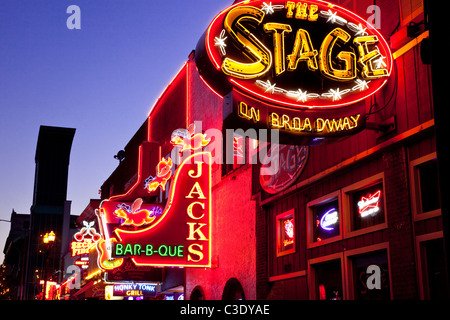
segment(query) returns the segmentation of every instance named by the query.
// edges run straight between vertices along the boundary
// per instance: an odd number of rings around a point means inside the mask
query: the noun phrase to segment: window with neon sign
[[[384,191],[382,182],[355,192],[351,195],[352,207],[352,230],[358,230],[380,224],[385,222],[384,205]]]
[[[339,203],[338,198],[327,203],[316,206],[312,208],[312,242],[320,242],[331,238],[340,235],[340,224]]]
[[[295,252],[295,224],[294,211],[293,209],[281,214],[276,216],[276,225],[277,231],[276,235],[277,239],[277,256],[279,256]]]
[[[387,251],[379,251],[374,253],[368,253],[356,256],[352,260],[352,265],[354,289],[354,298],[357,300],[390,300],[390,292],[389,273]]]

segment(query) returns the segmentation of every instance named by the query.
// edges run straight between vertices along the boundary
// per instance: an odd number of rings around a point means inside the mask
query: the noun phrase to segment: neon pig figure
[[[335,230],[333,225],[337,223],[338,219],[338,212],[335,208],[331,208],[333,209],[328,210],[322,217],[320,221],[320,225],[322,229],[329,231]]]

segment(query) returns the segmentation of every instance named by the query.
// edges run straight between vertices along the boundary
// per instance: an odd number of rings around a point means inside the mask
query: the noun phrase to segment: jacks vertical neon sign
[[[158,205],[145,203],[140,199],[136,199],[133,203],[123,202],[116,198],[103,201],[97,214],[102,223],[103,247],[99,247],[99,251],[103,257],[99,262],[99,266],[105,270],[110,270],[120,266],[124,259],[130,259],[137,266],[211,267],[211,166],[212,162],[211,153],[200,150],[207,142],[196,145],[183,146],[185,150],[191,149],[194,153],[187,157],[179,166],[174,175],[164,181],[164,186],[160,183],[161,188],[165,187],[165,183],[172,179],[168,200],[164,209],[158,210]],[[149,191],[149,181],[143,182],[141,186]],[[164,166],[169,163],[169,159],[162,159]],[[182,140],[177,140],[175,144],[183,144]],[[208,141],[204,136],[201,141]]]

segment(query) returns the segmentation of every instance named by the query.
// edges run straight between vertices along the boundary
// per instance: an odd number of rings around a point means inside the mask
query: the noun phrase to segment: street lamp
[[[52,246],[54,242],[56,237],[54,232],[52,230],[50,233],[46,233],[44,236],[43,242],[49,246],[50,247]]]
[[[49,232],[51,233],[46,233],[43,238],[43,241],[47,246],[45,261],[45,274],[44,283],[43,296],[43,300],[46,300],[47,288],[48,267],[48,260],[50,251],[53,245],[56,238],[55,232],[51,231]]]

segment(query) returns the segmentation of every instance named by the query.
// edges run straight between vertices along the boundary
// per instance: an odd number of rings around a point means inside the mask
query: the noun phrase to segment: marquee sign
[[[237,119],[251,126],[276,128],[288,134],[316,136],[339,135],[353,133],[363,128],[365,107],[356,108],[358,102],[372,95],[385,85],[391,72],[393,61],[389,46],[380,33],[362,18],[342,7],[323,1],[316,0],[298,1],[254,1],[239,2],[224,10],[215,17],[197,46],[196,53],[197,67],[203,79],[217,92],[224,95],[231,91],[237,92],[239,96],[233,96],[233,112]]]
[[[165,170],[164,179],[157,180],[161,175],[153,179],[139,180],[134,187],[145,189],[149,194],[153,192],[160,186],[163,191],[170,179],[170,194],[164,209],[160,204],[145,203],[142,198],[135,199],[132,203],[125,201],[123,197],[113,197],[107,200],[103,201],[96,213],[102,228],[102,239],[97,243],[98,254],[98,266],[104,270],[113,270],[120,267],[126,259],[130,259],[135,266],[167,266],[190,267],[209,267],[211,263],[211,167],[212,161],[210,152],[200,151],[205,144],[194,145],[190,143],[189,148],[194,152],[183,160],[173,175],[168,175],[165,168],[169,162],[172,167],[170,158],[161,160],[157,167],[157,173]],[[158,180],[158,185],[154,184],[149,188],[150,184]],[[175,144],[184,144],[177,140]],[[132,192],[128,192],[127,199]]]

